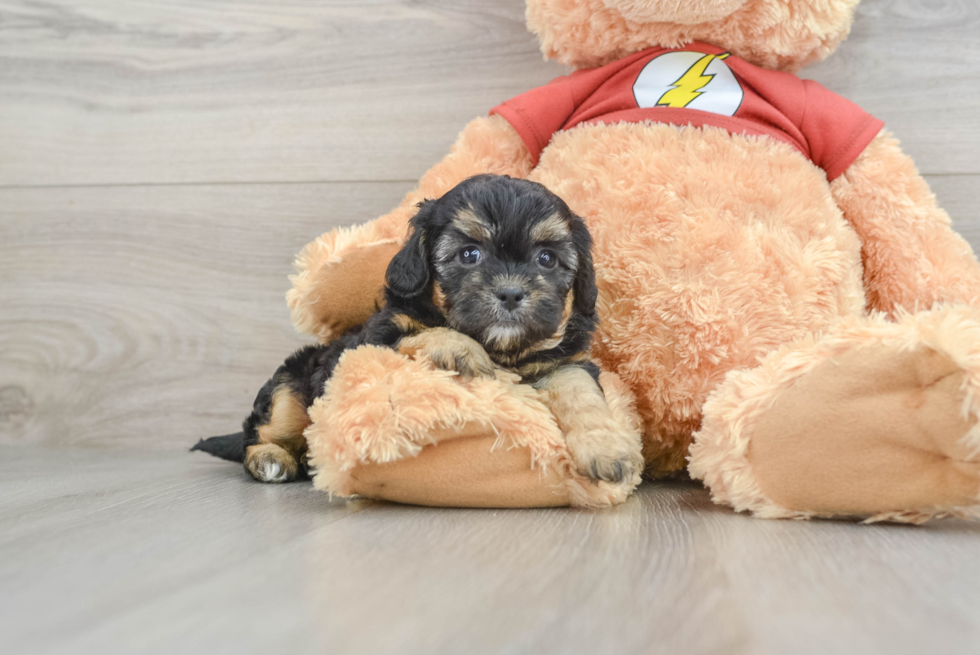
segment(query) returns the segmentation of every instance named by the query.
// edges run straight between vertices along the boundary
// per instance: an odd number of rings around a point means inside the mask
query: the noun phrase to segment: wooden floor
[[[325,230],[366,220],[388,210],[447,149],[463,124],[501,101],[565,72],[541,59],[517,0],[322,1],[238,0],[0,0],[0,634],[4,652],[445,652],[973,653],[980,642],[980,527],[951,521],[924,528],[755,521],[711,505],[705,491],[694,485],[645,486],[626,506],[613,511],[452,511],[333,501],[303,485],[269,487],[247,483],[239,468],[183,452],[197,437],[234,430],[264,379],[301,339],[292,332],[283,299],[292,257],[302,245]],[[803,72],[882,118],[904,143],[961,232],[980,247],[980,4],[972,0],[864,0],[850,38],[830,60]]]
[[[331,501],[306,483],[274,486],[250,482],[238,466],[178,453],[24,448],[8,450],[0,466],[0,526],[0,633],[8,653],[523,653],[866,653],[977,653],[977,611],[980,606],[980,526],[952,520],[923,527],[751,520],[712,505],[706,491],[696,484],[646,485],[622,507],[602,512],[567,510],[447,510],[412,508],[380,503]]]

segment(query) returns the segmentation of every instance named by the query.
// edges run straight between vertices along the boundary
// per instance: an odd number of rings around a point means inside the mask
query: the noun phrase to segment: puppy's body
[[[292,354],[259,392],[251,414],[243,424],[244,433],[200,442],[195,448],[223,456],[218,440],[244,439],[244,448],[230,449],[244,458],[246,469],[259,481],[287,481],[305,474],[306,443],[301,434],[309,422],[306,409],[321,395],[343,351],[365,344],[390,347],[413,357],[427,357],[438,367],[459,372],[462,377],[492,376],[495,366],[512,370],[539,390],[554,413],[580,471],[594,478],[618,481],[643,468],[633,437],[614,422],[598,385],[598,367],[588,359],[588,347],[596,324],[595,307],[596,293],[588,230],[562,200],[536,183],[500,176],[482,175],[465,181],[438,200],[423,202],[411,223],[411,238],[390,263],[386,274],[385,306],[362,326],[325,345],[306,347]]]

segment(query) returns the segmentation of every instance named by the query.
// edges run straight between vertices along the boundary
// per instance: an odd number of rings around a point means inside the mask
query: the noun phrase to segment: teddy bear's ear
[[[436,201],[426,200],[418,204],[419,210],[410,222],[411,236],[402,248],[392,259],[388,266],[385,277],[388,292],[399,298],[412,298],[424,292],[430,283],[429,264],[429,233],[435,210]]]
[[[573,242],[578,258],[578,264],[573,284],[576,309],[581,313],[587,316],[594,316],[597,297],[597,291],[591,250],[592,240],[584,221],[573,213],[568,223],[570,228]]]

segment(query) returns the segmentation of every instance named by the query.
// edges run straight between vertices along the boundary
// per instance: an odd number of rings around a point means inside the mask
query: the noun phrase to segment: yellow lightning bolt
[[[703,74],[707,67],[715,58],[722,60],[728,57],[729,53],[718,55],[708,54],[699,59],[678,79],[672,84],[672,88],[663,94],[658,101],[656,106],[676,107],[680,108],[685,107],[704,92],[699,90],[703,88],[713,79],[714,74],[708,75]]]

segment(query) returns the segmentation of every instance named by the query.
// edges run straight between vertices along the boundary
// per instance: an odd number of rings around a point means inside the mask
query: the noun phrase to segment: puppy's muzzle
[[[524,288],[514,286],[509,286],[502,288],[498,288],[495,293],[496,297],[503,309],[512,312],[516,311],[523,303],[527,295]]]

